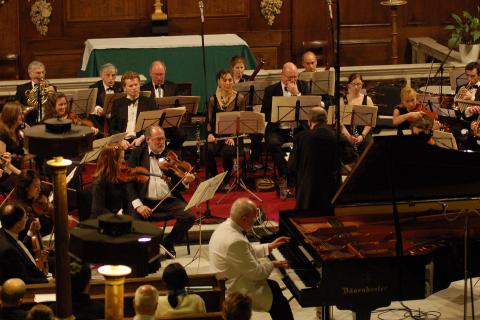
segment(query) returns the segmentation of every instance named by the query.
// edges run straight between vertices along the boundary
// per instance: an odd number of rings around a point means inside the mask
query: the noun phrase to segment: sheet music
[[[299,118],[298,120],[308,120],[309,114],[311,108],[323,105],[320,96],[291,96],[287,97],[279,96],[274,96],[272,99],[272,106],[271,121],[272,123],[279,122],[291,122],[295,121],[295,112],[297,101],[300,103]]]

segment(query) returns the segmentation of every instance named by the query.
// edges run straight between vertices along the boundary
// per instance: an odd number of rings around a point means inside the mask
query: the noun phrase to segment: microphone
[[[201,22],[204,23],[204,6],[203,1],[199,1],[199,6],[201,18]]]
[[[332,4],[332,0],[327,0],[327,4],[328,6],[330,19],[333,20]]]

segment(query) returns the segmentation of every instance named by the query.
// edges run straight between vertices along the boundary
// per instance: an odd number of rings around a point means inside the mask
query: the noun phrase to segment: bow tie
[[[112,91],[114,91],[114,87],[107,87],[107,90]]]
[[[157,89],[162,88],[163,90],[164,85],[160,84],[162,85],[154,85],[155,90],[159,90]]]
[[[153,152],[150,152],[149,155],[151,157],[155,157],[157,159],[161,158],[161,154],[157,154]]]
[[[479,86],[475,84],[469,87],[472,89],[478,89]]]
[[[134,99],[133,100],[129,98],[126,99],[129,100],[130,104],[130,105],[134,104],[138,101],[139,97],[138,97]]]

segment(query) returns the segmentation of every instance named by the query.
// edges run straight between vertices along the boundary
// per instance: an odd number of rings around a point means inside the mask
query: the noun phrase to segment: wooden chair
[[[325,65],[327,64],[328,48],[328,41],[322,40],[313,40],[309,41],[302,41],[303,50],[302,54],[307,51],[311,51],[316,54],[317,60],[317,66]],[[300,59],[301,61],[301,57],[300,55]]]
[[[18,80],[19,78],[19,59],[17,54],[6,54],[4,55],[0,55],[0,80]]]

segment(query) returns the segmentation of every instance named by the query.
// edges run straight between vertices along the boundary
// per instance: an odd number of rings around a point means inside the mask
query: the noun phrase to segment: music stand
[[[244,96],[245,105],[247,111],[255,111],[259,112],[261,108],[262,103],[264,94],[266,87],[271,86],[271,81],[263,80],[259,80],[255,81],[251,81],[241,82],[234,85],[232,88]]]
[[[451,133],[438,130],[434,130],[432,136],[435,142],[436,146],[448,149],[458,150],[458,148],[454,135]]]
[[[309,82],[309,91],[311,95],[325,95],[334,96],[335,90],[335,73],[333,69],[329,69],[329,70],[313,72],[303,72],[299,74],[299,80],[303,80]]]
[[[279,122],[290,123],[291,133],[293,139],[293,131],[294,127],[291,123],[295,123],[295,127],[299,127],[301,120],[307,121],[309,118],[310,111],[312,107],[322,106],[321,96],[292,96],[286,97],[280,96],[274,96],[272,99],[272,108],[271,121],[272,123]]]
[[[135,131],[138,132],[145,130],[147,128],[157,124],[163,128],[178,127],[180,126],[183,116],[186,111],[185,107],[179,107],[177,108],[169,108],[161,110],[145,111],[140,113],[136,122]]]
[[[340,110],[340,123],[344,125],[351,125],[352,121],[352,114],[353,110],[352,105],[341,105]],[[327,124],[332,126],[336,124],[335,114],[336,108],[336,106],[332,105],[328,107],[327,118]]]
[[[94,140],[92,143],[92,150],[86,153],[80,162],[80,164],[82,164],[95,161],[97,159],[100,152],[103,148],[105,146],[108,144],[118,143],[124,139],[127,134],[126,132],[122,132],[124,133],[119,133],[106,137],[99,139]]]
[[[259,201],[262,202],[263,200],[247,187],[240,175],[238,164],[239,164],[240,140],[240,134],[256,134],[263,133],[265,129],[265,123],[264,114],[250,111],[237,111],[235,112],[220,112],[216,114],[216,126],[215,130],[218,135],[235,135],[236,143],[236,173],[234,182],[223,197],[217,201],[217,204],[221,203],[226,196],[233,190],[238,187],[242,188]]]
[[[64,90],[63,93],[68,97],[71,104],[70,107],[70,111],[79,114],[89,114],[93,112],[95,107],[98,92],[98,88],[92,88],[94,89],[87,88],[89,89],[78,89]]]
[[[108,116],[108,118],[111,114],[112,106],[114,100],[127,96],[125,92],[120,92],[118,93],[106,93],[104,99],[104,105],[103,109],[102,116]]]
[[[192,116],[197,114],[198,106],[200,100],[200,96],[171,96],[167,97],[155,98],[156,105],[159,110],[170,108],[185,107],[186,110],[183,123],[191,123]]]

